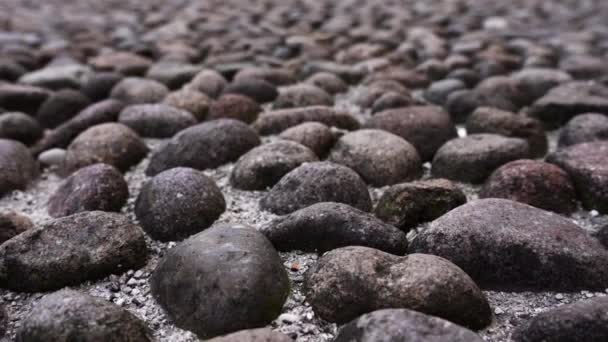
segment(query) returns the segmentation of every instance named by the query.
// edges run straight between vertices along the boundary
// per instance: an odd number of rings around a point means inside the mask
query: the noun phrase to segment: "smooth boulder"
[[[38,165],[30,153],[26,146],[19,142],[12,140],[4,139],[0,139],[0,197],[14,190],[22,190],[26,188],[31,181],[35,178],[38,173]]]

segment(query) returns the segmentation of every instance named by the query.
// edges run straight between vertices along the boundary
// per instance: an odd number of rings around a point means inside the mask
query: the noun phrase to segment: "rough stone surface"
[[[162,172],[154,177],[143,186],[135,204],[135,213],[144,230],[153,238],[164,241],[184,239],[209,227],[226,210],[226,203],[222,193],[215,183],[201,172],[190,168],[177,167]]]
[[[364,127],[385,130],[401,137],[416,147],[417,150],[423,160],[430,160],[438,149],[447,141],[456,137],[456,130],[449,115],[439,107],[429,106],[414,106],[389,110],[375,114],[370,120],[365,123]]]
[[[265,144],[254,148],[238,159],[231,174],[230,179],[232,185],[237,188],[245,190],[263,190],[276,184],[283,176],[304,163],[318,161],[318,159],[314,152],[305,146],[292,141],[278,141]]]
[[[268,328],[259,328],[255,329],[244,330],[226,335],[218,337],[208,340],[210,342],[291,342],[294,340],[283,333],[275,332]]]
[[[523,324],[517,327],[513,335],[513,340],[519,342],[538,342],[543,341],[550,342],[573,341],[590,342],[608,340],[608,316],[605,311],[608,306],[608,297],[599,297],[580,301],[541,313]]]
[[[347,166],[354,170],[369,184],[376,186],[383,186],[416,179],[422,175],[422,163],[415,147],[407,141],[398,136],[388,132],[376,129],[366,129],[348,133],[337,140],[329,154],[328,160],[340,164]]]
[[[66,286],[79,284],[86,280],[97,279],[113,274],[121,273],[129,269],[137,269],[145,264],[147,256],[147,249],[143,233],[140,227],[131,223],[127,217],[119,214],[95,211],[81,213],[54,220],[40,227],[28,230],[0,245],[0,286],[17,291],[28,292],[39,292],[59,289]]]
[[[12,191],[26,188],[31,180],[38,174],[38,166],[26,146],[14,140],[0,139],[0,196]]]
[[[330,321],[345,323],[364,313],[387,308],[405,308],[441,317],[450,321],[476,329],[482,328],[490,323],[492,314],[488,303],[482,292],[466,273],[450,262],[437,256],[422,254],[411,254],[401,257],[365,247],[346,247],[329,252],[322,256],[316,265],[307,272],[305,282],[308,300],[317,314]]]
[[[29,229],[32,229],[34,226],[30,219],[26,216],[10,211],[8,212],[0,212],[0,244],[1,244],[15,236]]]
[[[342,327],[334,341],[337,342],[389,342],[399,340],[417,342],[429,341],[438,342],[480,342],[484,340],[472,331],[434,316],[426,315],[415,311],[404,309],[385,309],[375,311],[361,316]]]
[[[241,225],[217,225],[186,240],[174,248],[162,259],[154,272],[150,281],[153,295],[169,315],[176,325],[194,332],[202,338],[209,338],[245,329],[262,327],[278,316],[289,292],[289,280],[277,253],[267,239],[253,228]]]
[[[573,182],[579,198],[585,207],[603,212],[608,212],[608,142],[602,141],[594,142],[579,144],[563,149],[557,151],[547,156],[546,161],[557,165],[567,172],[570,176]]]
[[[49,96],[41,105],[36,115],[36,119],[40,122],[41,125],[47,128],[54,128],[78,114],[82,110],[91,104],[90,100],[84,95],[81,92],[69,89],[65,89],[56,92]]]
[[[244,123],[233,119],[219,119],[190,127],[180,132],[169,141],[158,148],[152,155],[149,166],[145,172],[150,176],[171,168],[180,166],[203,170],[209,168],[213,168],[237,159],[251,149],[260,144],[260,140],[256,132]]]
[[[255,101],[247,96],[235,94],[226,94],[221,96],[215,101],[213,101],[209,109],[208,119],[211,120],[223,118],[226,118],[239,120],[249,124],[253,122],[262,111],[260,105]]]
[[[432,222],[429,228],[418,235],[411,244],[412,252],[434,254],[448,259],[463,269],[483,288],[508,289],[557,290],[571,291],[583,288],[592,289],[604,289],[608,280],[608,270],[604,267],[608,261],[608,252],[600,243],[581,228],[562,216],[513,201],[502,199],[483,199],[470,202],[453,210]]]
[[[494,134],[475,134],[462,138],[457,138],[449,141],[442,146],[436,153],[432,163],[432,176],[445,178],[464,182],[477,183],[483,182],[494,170],[507,162],[528,157],[529,155],[529,147],[525,140],[518,138],[510,138]]]
[[[67,175],[74,171],[86,166],[98,163],[105,163],[111,165],[124,172],[137,163],[148,154],[148,149],[141,138],[132,130],[126,126],[116,123],[106,123],[91,127],[77,136],[68,147],[62,167],[63,174]]]
[[[394,227],[384,223],[370,214],[342,203],[325,202],[312,205],[276,219],[263,229],[264,233],[279,251],[301,250],[320,253],[345,246],[366,246],[403,256],[407,251],[407,239],[405,234]]]
[[[601,140],[608,140],[608,116],[596,113],[588,113],[586,114],[581,114],[576,116],[566,123],[560,133],[558,143],[558,147],[567,147],[576,144]]]
[[[117,84],[114,87],[111,92],[111,97],[114,99],[119,100],[129,105],[136,104],[159,103],[169,94],[169,89],[161,83],[156,81],[142,78],[133,77],[129,77],[122,80]]]
[[[211,102],[211,99],[205,94],[201,92],[187,88],[182,88],[182,89],[171,93],[164,99],[163,103],[170,106],[190,112],[199,121],[203,121],[207,116]]]
[[[63,182],[49,199],[48,210],[51,217],[61,217],[70,215],[85,211],[96,211],[119,212],[126,202],[129,195],[128,186],[119,170],[112,166],[105,164],[96,164],[83,168],[75,172],[66,179]]]
[[[543,209],[565,214],[573,213],[576,209],[576,193],[569,175],[557,166],[544,162],[524,159],[510,162],[495,170],[485,183],[479,194],[480,198],[502,198],[524,203]]]
[[[288,108],[294,108],[310,106],[333,106],[333,97],[322,89],[314,85],[306,84],[297,84],[282,89],[273,103],[273,108],[277,109]]]
[[[265,103],[274,101],[279,94],[275,86],[268,82],[260,79],[246,78],[248,79],[239,79],[232,83],[225,86],[222,93],[225,94],[238,94],[247,96],[253,99],[259,103]]]
[[[328,126],[334,126],[342,129],[351,130],[359,129],[359,123],[354,116],[342,111],[336,110],[332,108],[323,106],[313,106],[307,107],[279,110],[262,113],[252,125],[262,135],[277,134],[287,129],[306,122],[319,122]]]
[[[43,136],[43,131],[39,123],[34,119],[26,114],[18,112],[0,113],[0,139],[8,139],[15,140],[27,145],[31,145]]]
[[[367,188],[364,182],[358,174],[350,168],[330,162],[314,162],[304,164],[285,175],[260,201],[261,208],[280,215],[287,214],[319,202],[333,202],[344,203],[367,212],[371,210],[371,199]]]
[[[318,122],[306,122],[284,130],[279,136],[281,138],[287,140],[294,141],[308,147],[315,152],[317,156],[322,157],[326,155],[333,144],[335,139],[331,129],[327,126]]]
[[[448,180],[444,179],[434,179],[394,185],[388,188],[380,198],[375,208],[374,213],[378,218],[405,231],[409,231],[412,228],[421,223],[431,221],[441,216],[454,208],[466,203],[466,196],[455,184]]]
[[[183,110],[164,104],[142,104],[129,106],[122,110],[118,118],[119,122],[132,129],[141,136],[146,137],[164,138],[171,137],[180,131],[197,123],[196,119],[190,112]]]
[[[103,299],[84,294],[73,290],[62,290],[43,297],[30,313],[28,318],[17,332],[16,341],[26,342],[60,341],[75,340],[85,342],[105,341],[128,342],[145,342],[152,341],[149,330],[141,320],[131,313]]]

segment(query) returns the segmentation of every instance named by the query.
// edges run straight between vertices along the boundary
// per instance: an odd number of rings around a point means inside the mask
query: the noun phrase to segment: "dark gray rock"
[[[17,111],[29,114],[35,114],[40,106],[51,94],[48,90],[41,88],[23,85],[19,85],[6,83],[0,83],[0,108],[3,108],[8,111]]]
[[[608,270],[605,266],[608,262],[608,252],[599,242],[570,220],[559,215],[524,204],[504,199],[483,199],[470,202],[453,210],[432,222],[429,228],[419,233],[410,246],[412,251],[437,255],[452,261],[470,275],[482,288],[520,290],[518,289],[574,291],[580,289],[605,289],[608,279]]]
[[[34,226],[31,220],[26,216],[10,211],[8,212],[0,212],[0,244],[29,229],[32,229]]]
[[[600,227],[593,235],[608,249],[608,225],[603,225],[605,226]]]
[[[147,251],[143,232],[140,227],[131,223],[127,217],[119,214],[94,211],[81,213],[54,220],[38,228],[28,230],[20,234],[0,245],[0,287],[22,292],[38,292],[59,289],[65,286],[77,285],[87,280],[95,280],[111,274],[119,274],[130,269],[138,269],[146,263]]]
[[[348,113],[336,110],[330,107],[317,106],[278,110],[262,113],[253,124],[254,128],[263,135],[277,134],[287,129],[306,122],[318,122],[329,126],[333,126],[348,130],[354,130],[359,128],[359,122],[353,116]]]
[[[320,202],[333,202],[344,203],[367,212],[371,210],[371,199],[366,185],[359,175],[350,168],[330,162],[315,162],[303,164],[287,174],[261,199],[260,204],[263,209],[280,215],[287,214]]]
[[[212,98],[217,98],[222,92],[228,83],[224,77],[219,73],[213,70],[203,70],[196,75],[187,85],[186,87],[199,91],[207,95]]]
[[[247,96],[235,94],[227,94],[221,96],[215,101],[212,102],[209,109],[208,119],[211,120],[223,118],[226,118],[239,120],[249,124],[256,120],[258,116],[263,110],[257,102]]]
[[[329,154],[328,160],[348,167],[356,171],[367,183],[378,187],[416,179],[422,175],[422,163],[415,147],[407,141],[396,135],[385,131],[374,129],[366,129],[348,133],[337,140]]]
[[[64,175],[68,175],[74,171],[86,166],[98,163],[105,163],[111,165],[124,172],[141,161],[145,157],[148,152],[148,148],[140,137],[132,130],[126,126],[118,123],[104,123],[90,128],[78,135],[67,148],[66,155],[61,168]]]
[[[504,76],[492,76],[481,81],[473,90],[476,99],[480,106],[491,107],[513,112],[517,112],[520,108],[526,104],[528,94],[526,94],[520,84],[510,77]]]
[[[92,72],[89,68],[83,65],[73,64],[68,64],[64,65],[53,65],[25,74],[19,79],[19,83],[26,85],[58,90],[58,89],[67,88],[79,89]]]
[[[468,118],[466,122],[467,134],[489,133],[524,139],[528,142],[531,155],[535,157],[542,157],[546,154],[548,147],[548,142],[543,125],[540,121],[529,117],[494,108],[482,107],[475,110]]]
[[[48,204],[48,211],[50,216],[55,217],[62,217],[85,211],[93,211],[98,210],[112,212],[119,212],[120,210],[127,201],[129,194],[128,186],[119,170],[110,165],[104,164],[95,164],[81,169],[75,172],[61,183],[50,198]]]
[[[147,342],[152,341],[152,334],[147,328],[144,322],[128,311],[99,297],[95,297],[73,290],[66,289],[45,296],[37,303],[18,329],[16,336],[16,342],[32,342],[65,341],[71,340],[85,342],[105,341],[126,342]]]
[[[560,149],[553,153],[547,156],[546,161],[557,165],[567,172],[573,181],[579,198],[582,202],[584,207],[591,209],[596,209],[603,213],[608,212],[608,141],[593,142],[578,144],[564,149]]]
[[[520,71],[515,73],[511,76],[517,84],[517,87],[522,90],[526,97],[526,103],[529,104],[542,97],[553,88],[563,83],[571,81],[572,77],[567,73],[563,71],[555,69],[539,68],[525,68]]]
[[[164,99],[163,103],[170,106],[190,112],[198,121],[202,121],[207,117],[211,103],[210,97],[203,93],[189,88],[184,88],[171,93]]]
[[[576,192],[569,176],[566,172],[555,165],[539,161],[523,159],[510,162],[495,170],[485,183],[479,194],[479,198],[502,198],[524,203],[543,209],[565,214],[569,214],[576,210]]]
[[[33,148],[33,153],[37,155],[44,151],[53,148],[66,148],[74,138],[87,129],[96,125],[108,122],[112,122],[117,120],[119,114],[125,106],[122,102],[114,100],[106,100],[92,105],[82,111],[70,120],[59,126],[44,137]]]
[[[374,101],[372,108],[372,113],[377,113],[382,112],[386,110],[398,108],[405,107],[413,106],[415,101],[408,95],[402,94],[395,92],[387,92]]]
[[[87,96],[90,100],[95,102],[107,99],[110,95],[112,88],[117,84],[123,79],[123,75],[113,72],[99,72],[92,75],[86,79],[80,90],[83,94]]]
[[[240,70],[235,74],[233,79],[237,81],[244,79],[260,79],[270,83],[276,86],[283,86],[295,83],[296,79],[294,74],[290,70],[277,68],[255,67],[247,67]]]
[[[133,77],[129,77],[122,80],[117,84],[114,87],[111,92],[111,96],[112,98],[123,102],[129,105],[138,104],[157,103],[162,101],[169,94],[169,89],[160,82],[148,79]]]
[[[558,147],[565,147],[577,144],[601,140],[608,140],[608,116],[596,113],[579,114],[567,122],[560,132],[558,143]]]
[[[273,108],[278,109],[303,107],[312,106],[332,106],[334,102],[332,96],[330,95],[322,89],[316,86],[308,84],[298,84],[283,88],[273,103]]]
[[[141,76],[145,74],[147,70],[151,65],[152,61],[145,57],[143,57],[133,53],[119,51],[121,52],[112,52],[98,56],[89,60],[89,64],[93,66],[96,69],[102,71],[109,71],[121,73],[121,74],[131,76]]]
[[[442,105],[446,102],[449,95],[451,93],[458,90],[466,89],[464,82],[458,79],[446,79],[432,83],[429,87],[425,92],[425,96],[428,101],[437,105]]]
[[[335,139],[331,129],[327,126],[318,122],[306,122],[284,130],[279,136],[282,139],[294,141],[308,147],[315,152],[317,156],[322,157],[326,155],[333,144]]]
[[[255,229],[242,225],[224,225],[215,226],[189,238],[170,250],[159,263],[150,280],[152,293],[171,319],[178,327],[192,331],[202,338],[209,338],[241,330],[265,326],[278,316],[289,293],[289,280],[278,254],[267,239]]]
[[[262,231],[279,251],[303,250],[302,251],[322,253],[329,250],[347,246],[365,246],[400,255],[407,253],[407,239],[405,234],[396,228],[377,219],[372,215],[342,203],[325,202],[312,205],[276,219],[267,226]]]
[[[54,128],[78,114],[82,110],[91,104],[90,100],[80,92],[72,89],[64,89],[56,92],[49,96],[46,101],[42,103],[36,115],[37,120],[39,121],[41,125],[47,128]]]
[[[150,67],[147,72],[146,78],[157,81],[165,85],[170,89],[177,89],[189,82],[201,71],[201,67],[196,65],[171,62],[164,62],[160,62],[155,64]]]
[[[122,110],[118,118],[119,122],[131,128],[142,137],[165,138],[171,137],[180,131],[188,127],[195,125],[197,121],[191,113],[165,104],[141,104],[139,105],[131,105]]]
[[[225,86],[222,93],[225,94],[238,94],[247,96],[253,99],[260,104],[274,101],[279,95],[277,88],[269,82],[259,79],[250,78],[246,79],[239,79]]]
[[[348,90],[348,85],[339,77],[334,74],[326,72],[319,72],[307,78],[305,82],[316,86],[324,90],[329,94],[335,94],[345,92]]]
[[[234,167],[230,176],[230,182],[236,188],[246,190],[263,190],[276,184],[284,175],[306,162],[310,162],[319,161],[314,152],[305,146],[292,141],[278,141],[262,145],[254,148],[238,159]]]
[[[256,329],[243,330],[235,333],[233,333],[208,340],[208,342],[293,342],[293,339],[282,333],[273,331],[269,328],[260,328]]]
[[[393,342],[397,341],[420,342],[480,342],[484,340],[472,331],[437,317],[426,315],[415,311],[404,309],[386,309],[372,312],[361,316],[342,327],[334,342]]]
[[[5,139],[0,139],[0,197],[14,190],[22,190],[26,188],[32,179],[36,177],[38,173],[38,165],[30,153],[26,146],[17,141]]]
[[[441,216],[454,208],[466,203],[466,196],[455,184],[448,180],[444,179],[434,179],[407,183],[397,184],[390,187],[385,191],[375,207],[374,214],[380,219],[406,232],[420,223],[431,221]]]
[[[29,115],[19,112],[0,113],[0,139],[8,139],[15,140],[27,145],[31,145],[43,136],[43,130],[37,121]]]
[[[529,115],[544,122],[547,127],[556,128],[565,123],[573,117],[579,114],[588,113],[608,113],[608,88],[598,83],[592,82],[568,82],[552,89],[547,94],[536,101],[529,110]]]
[[[518,138],[510,138],[494,134],[473,134],[466,137],[453,139],[444,144],[436,153],[432,163],[432,172],[433,176],[464,182],[475,183],[481,183],[497,168],[510,161],[529,157],[529,147],[525,140]]]
[[[218,119],[190,127],[180,132],[169,141],[158,148],[152,155],[146,174],[153,175],[168,169],[180,166],[202,170],[210,168],[214,168],[237,159],[251,149],[260,144],[260,139],[256,132],[243,122],[231,119]]]
[[[480,329],[488,325],[492,319],[490,307],[483,293],[465,272],[447,260],[433,255],[421,254],[411,254],[401,257],[366,247],[346,247],[331,251],[323,255],[315,265],[306,272],[305,283],[307,299],[315,312],[324,319],[341,324],[349,321],[360,315],[380,309],[397,308],[409,309],[440,317],[474,329]]]
[[[543,312],[526,322],[518,326],[513,333],[513,340],[517,342],[566,342],[570,341],[585,342],[592,342],[608,340],[608,315],[606,315],[606,308],[608,308],[608,297],[598,297],[591,299],[583,300]]]
[[[144,184],[135,204],[135,213],[144,230],[155,239],[163,241],[184,239],[209,227],[226,210],[226,203],[222,193],[214,181],[201,172],[193,169],[178,167],[160,173]]]
[[[431,106],[412,106],[384,111],[376,114],[365,123],[364,127],[384,130],[399,136],[415,146],[422,160],[431,160],[437,149],[447,141],[457,136],[455,127],[451,120],[450,115],[439,107]]]

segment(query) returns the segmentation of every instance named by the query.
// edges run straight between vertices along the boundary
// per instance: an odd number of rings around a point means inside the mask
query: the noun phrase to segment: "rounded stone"
[[[234,187],[245,190],[263,190],[274,185],[287,173],[304,163],[318,161],[318,159],[314,152],[308,148],[295,142],[287,141],[279,141],[261,145],[251,150],[239,158],[234,167],[230,176],[230,182]]]
[[[142,137],[164,138],[171,137],[180,131],[188,127],[195,125],[197,121],[191,113],[165,104],[141,104],[139,105],[131,105],[122,110],[118,118],[118,122],[132,129]]]
[[[375,100],[372,106],[372,113],[377,113],[382,112],[386,110],[398,108],[405,107],[413,106],[415,104],[413,99],[408,95],[401,94],[394,92],[387,92],[379,97],[377,100]]]
[[[54,128],[78,114],[82,110],[91,104],[91,101],[84,95],[81,92],[69,89],[65,89],[53,93],[40,107],[36,116],[41,125],[47,128]]]
[[[279,137],[287,140],[294,141],[310,148],[317,156],[322,157],[326,155],[333,144],[335,139],[331,129],[327,126],[318,122],[306,122],[287,129],[282,132]]]
[[[211,102],[211,99],[205,94],[201,92],[187,88],[182,88],[182,89],[171,93],[164,99],[163,104],[171,106],[189,112],[199,121],[203,121],[207,116]]]
[[[128,311],[102,298],[94,297],[74,290],[66,289],[44,296],[40,301],[36,303],[33,309],[23,321],[16,334],[16,341],[21,342],[66,341],[71,340],[85,342],[105,341],[126,342],[147,342],[152,341],[152,335],[145,323]]]
[[[495,170],[485,183],[479,194],[479,198],[502,198],[524,203],[543,209],[565,214],[569,214],[576,210],[576,192],[568,174],[557,166],[544,162],[524,159],[510,162]]]
[[[30,219],[26,216],[17,213],[15,212],[9,211],[7,212],[0,212],[0,244],[1,244],[19,234],[33,228],[34,225]]]
[[[268,324],[278,316],[289,293],[289,279],[277,252],[263,235],[251,227],[236,224],[228,225],[224,224],[215,226],[184,241],[168,251],[154,271],[150,280],[152,294],[157,301],[166,311],[171,320],[180,328],[192,331],[202,338],[209,338],[241,330],[262,327]]]
[[[608,116],[596,113],[579,114],[567,122],[560,132],[558,143],[558,147],[565,147],[577,144],[601,140],[608,140]]]
[[[440,147],[447,141],[457,136],[455,127],[451,120],[450,115],[444,111],[440,107],[430,106],[412,106],[384,111],[376,114],[364,124],[365,128],[379,129],[387,131],[401,137],[416,147],[421,159],[426,161],[432,159],[436,151]]]
[[[335,144],[329,154],[328,160],[348,167],[356,171],[367,183],[378,187],[416,179],[422,175],[422,164],[416,148],[410,143],[398,136],[385,131],[373,129],[365,129],[349,133],[341,137]]]
[[[411,254],[401,257],[370,248],[357,246],[337,249],[324,254],[315,265],[307,271],[305,279],[305,288],[307,299],[316,313],[327,321],[343,324],[362,314],[380,309],[403,308],[434,315],[473,329],[480,329],[488,325],[492,319],[490,307],[485,296],[469,276],[461,269],[447,260],[433,255],[423,254]]]
[[[223,94],[238,94],[247,96],[259,103],[265,103],[274,101],[279,94],[277,88],[269,82],[259,79],[242,79],[234,81],[233,83],[227,85],[223,90]]]
[[[153,175],[168,169],[180,166],[189,167],[200,170],[217,167],[237,159],[251,149],[260,144],[260,138],[254,130],[243,122],[231,119],[218,119],[193,126],[181,131],[169,141],[158,148],[152,155],[146,174]]]
[[[66,155],[62,167],[62,174],[67,175],[74,171],[86,166],[98,163],[105,163],[113,166],[123,172],[140,162],[148,153],[148,149],[140,137],[132,130],[126,126],[118,123],[106,123],[91,127],[77,136],[67,148]]]
[[[114,87],[111,92],[111,97],[121,101],[128,105],[139,104],[157,103],[162,101],[169,93],[169,89],[164,85],[157,81],[141,78],[133,77],[129,77],[122,80],[117,84]]]
[[[433,176],[458,181],[472,183],[481,183],[497,168],[510,161],[529,157],[529,149],[526,141],[518,138],[510,138],[493,134],[474,134],[463,138],[457,138],[449,141],[442,146],[437,152],[432,163],[432,172]]]
[[[208,118],[210,120],[225,118],[233,119],[242,121],[246,123],[251,123],[256,120],[258,114],[262,112],[262,109],[258,103],[252,99],[246,96],[237,94],[226,94],[221,96],[216,100],[211,103]]]
[[[120,82],[123,78],[123,75],[113,72],[100,72],[93,74],[87,78],[80,90],[83,94],[87,96],[91,101],[97,102],[108,98],[114,86]]]
[[[14,190],[24,190],[32,179],[36,177],[38,173],[38,166],[27,147],[21,143],[13,140],[4,139],[0,139],[0,196],[4,195]]]
[[[329,162],[315,162],[303,164],[285,175],[260,201],[261,208],[280,215],[287,214],[319,202],[331,202],[344,203],[367,212],[371,211],[371,200],[366,184],[357,173],[348,167]]]
[[[50,216],[55,217],[62,217],[85,211],[93,211],[97,210],[111,212],[119,212],[126,202],[128,198],[129,194],[128,186],[119,170],[112,166],[105,164],[95,164],[78,170],[63,181],[51,196],[48,203],[48,211]]]
[[[212,70],[201,70],[186,86],[187,88],[202,92],[212,98],[217,98],[222,92],[228,83],[222,75],[216,71]]]
[[[316,86],[324,90],[329,94],[334,94],[346,92],[348,89],[348,85],[339,77],[334,74],[327,72],[319,72],[310,76],[305,82]]]
[[[455,184],[448,180],[444,179],[433,179],[393,185],[387,189],[380,198],[375,208],[374,213],[378,218],[404,231],[408,231],[421,223],[431,221],[466,202],[466,196]]]
[[[324,106],[332,106],[334,102],[332,96],[330,95],[322,89],[313,85],[307,84],[299,84],[282,88],[272,107],[276,109],[289,108],[293,108],[319,105]]]
[[[43,130],[39,123],[29,115],[18,112],[0,113],[0,139],[8,139],[15,140],[27,145],[31,145],[41,138],[43,134]]]
[[[226,209],[226,204],[223,194],[214,181],[201,172],[190,168],[176,167],[160,173],[144,184],[135,204],[135,213],[144,230],[155,239],[163,241],[181,240],[201,231],[212,225]]]

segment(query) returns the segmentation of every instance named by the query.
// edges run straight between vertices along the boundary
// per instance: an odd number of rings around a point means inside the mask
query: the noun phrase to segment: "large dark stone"
[[[219,119],[196,125],[188,128],[180,132],[169,141],[157,149],[152,155],[146,174],[153,175],[168,169],[180,166],[202,170],[210,168],[214,168],[237,159],[251,149],[260,144],[260,140],[256,132],[243,122],[231,119]]]
[[[412,228],[421,223],[434,220],[454,208],[466,203],[466,196],[455,184],[448,180],[444,179],[434,179],[407,183],[397,184],[390,187],[384,192],[375,208],[374,213],[378,218],[405,231],[409,231]]]
[[[272,331],[270,328],[258,328],[256,329],[252,329],[244,330],[226,335],[218,337],[208,340],[208,342],[293,342],[293,339],[286,335],[281,333]]]
[[[90,105],[91,101],[84,95],[78,91],[70,89],[64,89],[54,93],[42,103],[36,115],[36,117],[40,124],[47,128],[54,128],[78,114],[82,110]]]
[[[48,205],[48,211],[51,217],[62,217],[85,211],[93,211],[98,210],[112,212],[119,212],[120,210],[127,201],[129,194],[128,186],[119,170],[110,165],[104,164],[96,164],[80,169],[64,180],[50,198]]]
[[[143,232],[139,226],[132,224],[126,216],[98,211],[80,213],[54,220],[39,228],[31,229],[20,234],[0,245],[0,286],[14,291],[37,292],[59,289],[65,286],[77,285],[87,280],[95,280],[111,274],[118,274],[130,269],[138,269],[146,263],[147,251]]]
[[[328,160],[340,164],[347,166],[356,171],[367,183],[378,187],[416,179],[422,175],[422,163],[415,147],[407,141],[396,135],[385,131],[374,129],[365,129],[349,133],[337,140],[329,154]]]
[[[481,342],[484,340],[472,331],[437,317],[432,316],[406,309],[384,309],[365,314],[343,326],[340,330],[334,342],[393,342],[397,341],[426,342]]]
[[[490,307],[483,293],[465,272],[447,260],[436,256],[423,254],[412,254],[402,257],[397,256],[366,247],[346,247],[331,251],[321,257],[317,264],[307,271],[305,283],[308,301],[319,316],[332,322],[345,323],[364,313],[386,308],[405,308],[433,315],[476,329],[480,329],[488,325],[492,318]]]
[[[66,289],[45,296],[37,303],[18,329],[16,336],[16,341],[21,342],[77,341],[82,342],[112,341],[117,342],[148,342],[153,340],[150,332],[144,322],[128,311],[101,298],[95,297],[73,290]]]
[[[173,240],[180,240],[199,232],[210,226],[226,210],[226,203],[222,193],[213,180],[200,171],[188,168],[179,167],[167,170],[155,176],[143,186],[135,204],[135,213],[144,230],[153,238],[164,241]]]
[[[111,92],[111,97],[130,105],[137,104],[159,103],[169,94],[169,89],[160,82],[148,79],[133,77],[129,77],[122,80],[117,84],[114,87]]]
[[[299,250],[320,253],[337,248],[354,245],[370,247],[400,255],[407,253],[407,239],[405,234],[396,228],[381,221],[370,214],[342,203],[325,202],[312,205],[276,219],[263,229],[263,232],[278,250],[283,251]]]
[[[0,212],[0,244],[29,229],[32,229],[34,226],[31,220],[26,216],[10,211],[8,212]]]
[[[253,228],[241,225],[224,225],[215,226],[189,238],[170,250],[160,262],[150,279],[152,294],[178,327],[192,331],[202,338],[208,338],[241,330],[265,326],[278,316],[289,293],[289,280],[278,254],[267,239]]]
[[[0,139],[8,139],[15,140],[27,145],[33,144],[43,136],[43,129],[35,119],[26,114],[18,112],[0,113]]]
[[[587,209],[596,209],[603,213],[608,213],[608,141],[593,142],[579,144],[563,149],[561,149],[547,156],[546,160],[550,163],[556,164],[568,173],[572,179],[579,198]]]
[[[0,83],[0,108],[3,108],[8,111],[18,111],[30,114],[35,114],[42,103],[50,96],[51,92],[41,88],[23,85],[18,85],[6,83]]]
[[[318,122],[329,126],[333,126],[348,130],[354,130],[359,128],[359,123],[356,118],[346,112],[338,111],[330,107],[317,106],[278,110],[262,113],[252,125],[260,134],[264,135],[277,134],[291,127],[307,122]]]
[[[171,137],[180,131],[197,123],[196,118],[189,112],[164,104],[141,104],[126,107],[120,114],[118,118],[119,122],[129,127],[143,137],[164,138]]]
[[[38,172],[38,165],[30,153],[26,146],[17,141],[5,139],[0,139],[0,196],[5,194],[14,190],[21,190],[25,189],[31,180],[37,176]]]
[[[517,342],[567,342],[571,341],[584,342],[595,342],[608,340],[608,317],[607,313],[608,305],[608,297],[596,297],[596,298],[580,301],[543,312],[526,322],[518,326],[515,330],[512,336],[513,340]]]
[[[445,178],[457,181],[473,183],[481,183],[497,168],[506,163],[515,160],[529,157],[529,147],[525,140],[518,138],[510,138],[494,134],[474,134],[466,137],[454,139],[447,142],[436,153],[432,163],[432,176]]]
[[[470,202],[453,210],[432,222],[429,228],[421,232],[410,245],[413,252],[434,254],[446,258],[462,268],[483,288],[498,289],[510,289],[555,290],[572,291],[580,289],[605,289],[608,282],[608,270],[605,266],[608,262],[608,251],[599,242],[570,220],[559,215],[524,204],[504,199],[483,199]]]
[[[448,113],[444,111],[439,107],[431,106],[413,106],[408,107],[393,109],[378,113],[365,123],[364,127],[385,130],[401,137],[415,146],[423,161],[424,160],[430,160],[438,149],[447,141],[457,136],[455,127]]]
[[[560,132],[558,143],[558,147],[567,147],[573,145],[600,140],[608,140],[608,116],[603,114],[595,113],[579,114],[567,122]]]
[[[335,202],[348,204],[358,209],[365,211],[371,211],[371,199],[366,185],[359,175],[348,167],[329,162],[314,162],[304,164],[293,170],[287,174],[261,199],[260,204],[263,209],[280,215],[287,214],[319,202]]]

